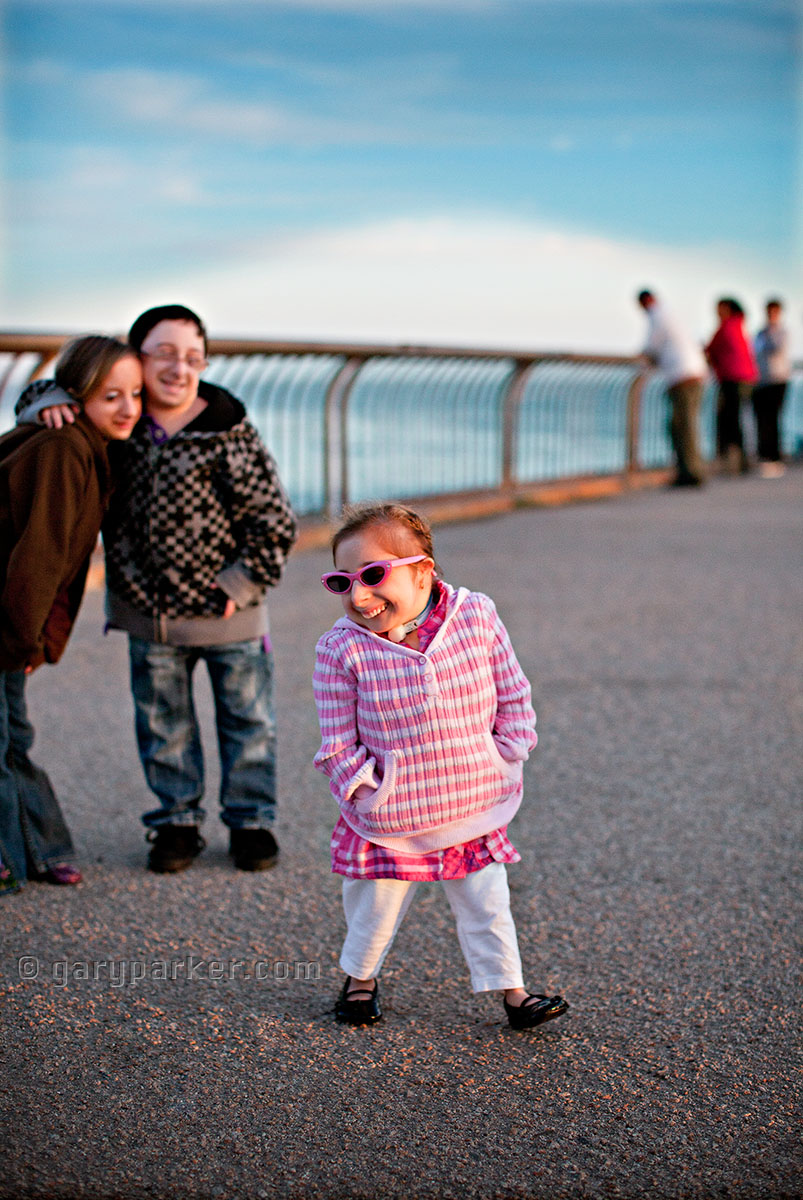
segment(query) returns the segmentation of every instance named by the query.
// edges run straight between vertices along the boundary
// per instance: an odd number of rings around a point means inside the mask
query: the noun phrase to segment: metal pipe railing
[[[531,495],[534,485],[568,479],[617,478],[632,482],[646,470],[666,470],[671,462],[664,388],[659,376],[645,372],[634,358],[624,356],[423,346],[210,339],[207,379],[229,388],[244,402],[252,419],[274,454],[296,509],[301,515],[332,516],[348,501],[377,496],[413,500],[419,497],[497,497],[509,503]],[[0,332],[0,432],[14,423],[13,405],[21,389],[34,376],[47,373],[66,336]],[[785,438],[788,452],[803,449],[803,375],[797,372],[785,413]],[[704,451],[713,453],[713,388],[707,391],[703,429]]]

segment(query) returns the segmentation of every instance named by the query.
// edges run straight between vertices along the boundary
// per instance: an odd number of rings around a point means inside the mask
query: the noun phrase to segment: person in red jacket
[[[746,473],[749,468],[741,423],[741,406],[750,400],[752,389],[759,376],[756,360],[744,326],[745,311],[739,302],[731,298],[722,298],[716,303],[720,324],[705,349],[706,357],[719,382],[719,391],[717,409],[717,451],[722,464],[728,466],[735,457],[742,473]]]
[[[72,342],[60,357],[53,380],[38,380],[26,389],[25,399],[45,396],[50,404],[76,404],[79,412],[73,423],[59,430],[23,423],[0,438],[0,893],[16,891],[26,879],[35,878],[62,885],[78,884],[82,876],[72,862],[74,850],[71,838],[49,778],[28,756],[35,736],[26,711],[25,686],[28,674],[43,663],[56,663],[63,653],[81,602],[90,559],[111,494],[111,474],[107,451],[108,443],[129,438],[141,413],[142,367],[132,347],[111,338],[95,335]]]

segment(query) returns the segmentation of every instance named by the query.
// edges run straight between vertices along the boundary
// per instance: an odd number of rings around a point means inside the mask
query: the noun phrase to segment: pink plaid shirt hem
[[[401,853],[368,841],[352,831],[341,816],[336,825],[331,840],[332,872],[350,878],[390,878],[413,881],[433,881],[462,878],[495,862],[512,863],[521,861],[520,855],[506,835],[506,827],[463,844],[424,854]]]

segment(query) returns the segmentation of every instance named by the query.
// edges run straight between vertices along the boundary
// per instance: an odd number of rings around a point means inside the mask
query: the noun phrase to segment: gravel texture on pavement
[[[472,996],[445,897],[437,884],[421,888],[380,981],[386,1019],[370,1030],[340,1027],[332,1019],[343,925],[338,879],[329,873],[328,842],[336,807],[310,762],[319,742],[310,681],[315,641],[341,611],[317,580],[330,558],[321,551],[295,554],[272,601],[280,755],[280,863],[270,873],[235,872],[217,811],[215,744],[208,685],[199,670],[200,708],[209,763],[207,849],[189,871],[172,877],[147,873],[140,813],[150,805],[134,746],[124,637],[101,637],[101,596],[90,593],[62,664],[34,675],[28,694],[39,739],[33,755],[49,770],[75,837],[85,881],[75,889],[34,883],[0,901],[0,978],[2,1149],[0,1196],[93,1200],[239,1197],[638,1198],[789,1198],[801,1195],[799,1018],[802,469],[777,480],[720,480],[700,492],[641,492],[589,505],[531,510],[436,530],[436,551],[446,579],[493,595],[533,686],[541,744],[526,768],[525,804],[509,831],[524,860],[509,872],[528,984],[569,999],[570,1013],[530,1034],[508,1029],[498,995]]]

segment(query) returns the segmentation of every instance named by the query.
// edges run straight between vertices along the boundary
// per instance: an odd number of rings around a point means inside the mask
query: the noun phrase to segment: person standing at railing
[[[704,469],[699,444],[699,416],[707,367],[702,352],[689,335],[663,307],[652,292],[645,289],[638,294],[637,301],[646,314],[648,322],[648,337],[640,355],[646,364],[657,367],[664,376],[670,408],[669,432],[676,463],[676,474],[671,484],[675,487],[700,486],[704,481]]]
[[[741,420],[742,405],[750,399],[753,384],[758,380],[758,367],[744,326],[745,312],[738,300],[723,297],[717,304],[717,312],[720,324],[705,349],[706,356],[719,381],[717,413],[717,453],[724,468],[748,473],[749,461],[745,446]]]
[[[530,689],[491,598],[451,587],[437,577],[428,522],[399,504],[364,505],[348,515],[333,539],[334,570],[321,577],[325,587],[341,599],[346,614],[318,641],[313,685],[323,739],[314,763],[327,777],[341,813],[331,840],[332,870],[342,876],[347,932],[340,963],[347,976],[335,1009],[336,1020],[353,1025],[373,1024],[381,1018],[377,976],[420,881],[441,881],[456,919],[458,935],[475,992],[501,990],[510,1026],[527,1030],[563,1014],[569,1006],[561,997],[526,992],[504,865],[520,859],[505,830],[521,803],[524,763],[537,743]]]
[[[239,870],[262,870],[274,865],[279,851],[272,829],[275,817],[275,735],[266,589],[278,582],[296,532],[295,520],[272,458],[246,416],[245,407],[228,391],[199,379],[207,364],[207,333],[198,315],[181,305],[169,305],[147,310],[134,323],[128,337],[143,363],[146,411],[125,451],[114,461],[117,490],[103,529],[106,564],[108,625],[128,633],[137,740],[146,780],[161,806],[143,815],[151,845],[148,868],[159,873],[185,870],[206,845],[202,837],[204,774],[200,732],[193,702],[192,677],[198,661],[205,660],[213,692],[221,763],[221,817],[230,832],[230,851]]]
[[[753,391],[752,399],[757,431],[757,450],[759,462],[759,473],[766,478],[778,477],[784,473],[780,443],[779,421],[791,372],[788,331],[782,323],[782,302],[771,298],[766,305],[767,324],[757,335],[754,343],[759,372],[759,381]]]

